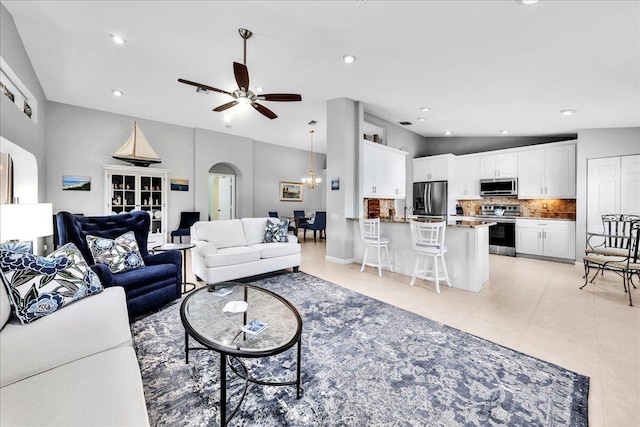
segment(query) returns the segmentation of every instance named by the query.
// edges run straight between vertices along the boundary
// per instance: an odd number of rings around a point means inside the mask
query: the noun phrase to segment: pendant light
[[[313,138],[314,132],[313,128],[310,132],[311,143],[310,148],[310,171],[308,177],[302,178],[302,182],[305,184],[308,189],[313,189],[319,186],[322,178],[316,178],[313,169]]]

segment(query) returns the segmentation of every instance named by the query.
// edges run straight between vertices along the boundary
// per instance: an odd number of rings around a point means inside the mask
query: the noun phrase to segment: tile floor
[[[438,296],[432,283],[419,280],[411,288],[408,276],[386,272],[379,278],[376,270],[368,266],[362,274],[358,264],[343,265],[326,261],[324,240],[317,242],[302,242],[302,257],[301,270],[308,273],[361,293],[577,372],[590,377],[589,410],[589,426],[626,427],[640,427],[640,290],[634,290],[636,306],[630,307],[619,277],[609,271],[581,291],[583,266],[521,258],[490,256],[490,279],[478,294],[442,286]]]

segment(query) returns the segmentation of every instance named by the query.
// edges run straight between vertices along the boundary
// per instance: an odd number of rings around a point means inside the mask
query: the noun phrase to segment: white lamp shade
[[[37,203],[35,204],[4,204],[0,205],[0,242],[11,240],[32,240],[38,237],[48,236],[53,234],[53,222],[52,203]]]

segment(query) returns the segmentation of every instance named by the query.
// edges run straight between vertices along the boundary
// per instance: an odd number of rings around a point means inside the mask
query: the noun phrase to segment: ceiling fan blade
[[[230,102],[219,106],[212,110],[213,111],[220,112],[228,109],[238,104],[238,101],[234,101],[236,100]]]
[[[297,94],[277,93],[271,94],[261,94],[257,96],[258,99],[268,101],[279,101],[283,102],[294,101],[301,101],[301,95]]]
[[[190,85],[201,88],[207,90],[213,91],[229,95],[233,95],[231,93],[217,88],[202,84],[190,81],[183,79],[179,78],[181,79],[178,79],[178,82]]]
[[[252,105],[256,110],[265,116],[270,119],[274,119],[278,117],[275,113],[262,105],[254,102]]]
[[[233,66],[235,78],[239,88],[242,90],[247,91],[249,88],[249,76],[247,67],[243,64],[238,63],[234,61]]]

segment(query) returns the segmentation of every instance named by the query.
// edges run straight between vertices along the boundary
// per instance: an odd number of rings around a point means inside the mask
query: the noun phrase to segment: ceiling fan
[[[233,67],[235,79],[238,85],[238,89],[230,92],[203,84],[179,78],[178,82],[198,87],[198,91],[212,91],[222,93],[231,96],[234,100],[214,108],[213,111],[220,112],[224,111],[238,104],[249,104],[259,112],[270,119],[274,119],[278,116],[272,111],[257,102],[258,101],[275,101],[280,102],[301,101],[301,95],[297,94],[280,93],[264,94],[256,94],[249,89],[249,74],[246,65],[246,42],[252,35],[252,31],[242,28],[238,30],[244,41],[244,53],[243,64],[236,62],[233,63]]]

